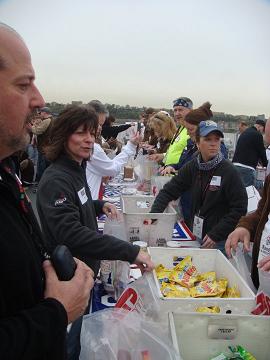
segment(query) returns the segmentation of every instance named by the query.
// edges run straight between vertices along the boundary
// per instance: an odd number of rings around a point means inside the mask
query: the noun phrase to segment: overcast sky
[[[140,106],[171,107],[171,101],[180,96],[189,96],[197,107],[208,99],[212,103],[214,111],[223,111],[228,113],[253,115],[262,114],[270,115],[270,0],[84,0],[0,0],[0,19],[16,29],[24,38],[31,52],[38,85],[46,101],[69,102],[74,99],[86,102],[94,98],[109,103],[124,105],[128,104]]]

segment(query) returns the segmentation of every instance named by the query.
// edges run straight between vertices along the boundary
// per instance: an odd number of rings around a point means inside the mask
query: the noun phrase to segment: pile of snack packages
[[[160,264],[156,267],[155,271],[160,284],[161,293],[167,298],[186,298],[190,297],[194,298],[211,297],[234,298],[240,298],[240,293],[236,285],[232,287],[228,287],[228,280],[224,278],[217,279],[215,271],[211,271],[200,274],[192,262],[191,256],[186,256],[185,258],[179,257],[173,257],[173,268],[169,269]],[[210,360],[256,360],[254,356],[241,346],[229,346],[230,355],[225,355],[222,353]],[[210,307],[199,307],[195,310],[198,312],[215,313],[221,312],[218,306],[212,306]]]
[[[160,284],[160,290],[164,297],[169,298],[182,298],[193,297],[191,298],[209,297],[240,298],[240,293],[237,287],[238,286],[228,287],[228,280],[224,278],[217,279],[215,271],[211,271],[204,273],[199,273],[193,263],[191,256],[186,256],[185,258],[177,257],[173,257],[173,269],[168,269],[161,264],[156,267],[155,271]],[[219,307],[215,306],[213,307],[200,307],[195,310],[199,312],[218,313],[220,312]]]
[[[222,353],[219,355],[215,357],[210,359],[211,360],[256,360],[256,358],[254,356],[241,346],[237,345],[239,346],[230,346],[228,347],[231,352],[231,354],[229,355],[225,355]]]

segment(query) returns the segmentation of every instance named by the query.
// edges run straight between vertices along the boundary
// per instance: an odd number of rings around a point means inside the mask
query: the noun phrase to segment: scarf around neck
[[[200,152],[197,157],[197,163],[199,170],[206,171],[207,171],[214,169],[223,159],[223,157],[220,151],[214,158],[209,161],[205,162],[203,162]]]

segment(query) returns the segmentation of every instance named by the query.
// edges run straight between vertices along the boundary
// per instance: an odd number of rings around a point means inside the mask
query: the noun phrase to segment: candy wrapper
[[[194,285],[198,280],[198,273],[196,268],[192,263],[191,258],[192,257],[188,256],[187,257],[174,267],[169,278],[169,280],[188,288],[192,288]]]
[[[195,298],[200,297],[211,297],[222,296],[226,289],[227,284],[227,280],[223,279],[222,280],[210,282],[206,281],[202,281],[200,282],[194,287],[190,289],[190,295]]]
[[[173,270],[165,268],[162,264],[159,264],[155,269],[157,277],[161,285],[164,282],[168,283],[169,282],[169,278],[172,271]]]
[[[245,349],[241,346],[239,345],[234,347],[230,346],[229,347],[229,348],[233,354],[233,357],[229,357],[228,359],[251,360],[256,360],[256,358],[250,353]],[[235,357],[236,356],[238,357]]]
[[[166,283],[164,282],[161,287],[161,291],[164,296],[168,298],[185,298],[190,297],[190,294],[189,289],[186,288],[179,285],[170,283]]]
[[[198,281],[206,281],[211,282],[216,281],[216,273],[213,271],[209,271],[211,272],[207,272],[199,274],[198,275]]]
[[[228,287],[222,297],[225,298],[239,298],[241,297],[240,292],[236,285],[231,288]]]

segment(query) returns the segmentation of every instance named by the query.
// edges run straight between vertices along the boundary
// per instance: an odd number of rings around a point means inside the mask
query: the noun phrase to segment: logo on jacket
[[[60,206],[67,200],[66,197],[61,198],[56,200],[54,205],[56,206]]]

